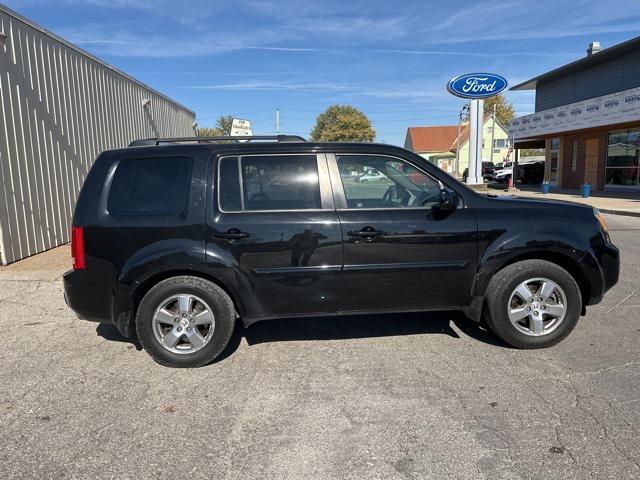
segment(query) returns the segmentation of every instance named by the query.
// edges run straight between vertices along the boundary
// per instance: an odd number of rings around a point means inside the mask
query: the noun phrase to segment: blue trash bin
[[[587,198],[590,196],[590,192],[591,186],[590,184],[585,184],[581,186],[581,194],[582,198]]]
[[[541,185],[541,189],[543,194],[548,194],[550,190],[550,184],[548,183],[542,183]]]

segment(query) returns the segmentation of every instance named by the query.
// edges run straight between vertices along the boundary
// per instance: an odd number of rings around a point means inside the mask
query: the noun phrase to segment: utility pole
[[[276,109],[276,134],[280,135],[280,114],[279,109]]]
[[[460,162],[460,141],[461,125],[463,121],[464,114],[468,109],[468,104],[465,104],[462,109],[459,115],[458,127],[456,143],[456,151],[455,166],[454,170],[456,175],[460,175],[459,160]]]
[[[493,107],[492,118],[492,128],[491,149],[491,162],[493,165],[494,152],[495,144],[494,146],[495,134],[495,129],[496,113],[497,103],[494,103]]]

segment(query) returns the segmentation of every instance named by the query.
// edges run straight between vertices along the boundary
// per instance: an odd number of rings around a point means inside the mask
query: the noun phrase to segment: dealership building
[[[625,42],[602,50],[597,42],[590,44],[585,57],[514,86],[511,90],[535,90],[535,114],[515,118],[509,125],[509,135],[516,148],[546,148],[546,166],[545,179],[563,188],[575,189],[588,182],[596,189],[640,189],[640,36]]]
[[[193,136],[195,124],[194,112],[34,23],[0,4],[0,189],[0,260],[3,265],[68,242],[73,209],[85,177],[95,158],[104,150],[126,146],[135,138]]]

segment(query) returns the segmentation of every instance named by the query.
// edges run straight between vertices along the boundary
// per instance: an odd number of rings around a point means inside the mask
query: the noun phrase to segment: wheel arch
[[[160,282],[167,279],[182,276],[188,276],[195,277],[212,282],[222,289],[231,298],[237,313],[241,316],[245,316],[245,310],[243,304],[234,288],[229,285],[225,280],[218,276],[196,270],[180,269],[172,269],[165,271],[156,273],[138,284],[134,290],[131,299],[131,312],[134,318],[140,303],[148,291]]]
[[[135,329],[134,325],[135,319],[140,303],[149,290],[163,280],[180,276],[188,276],[195,277],[212,282],[223,290],[230,298],[238,315],[243,318],[246,313],[245,307],[237,291],[226,281],[219,276],[197,270],[176,268],[154,273],[138,283],[131,289],[117,296],[124,300],[114,305],[114,323],[123,336],[128,337],[132,335]]]
[[[551,262],[559,266],[568,272],[574,279],[578,285],[582,298],[582,307],[583,313],[587,301],[590,297],[591,293],[591,286],[588,277],[577,260],[569,255],[557,251],[539,250],[534,250],[515,255],[504,261],[495,267],[491,268],[491,275],[485,275],[485,280],[476,285],[476,295],[484,297],[487,288],[492,277],[505,268],[520,261],[529,260],[542,260]]]

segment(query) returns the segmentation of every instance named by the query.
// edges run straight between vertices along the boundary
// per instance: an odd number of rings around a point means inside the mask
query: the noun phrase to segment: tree
[[[233,118],[233,116],[220,116],[216,121],[215,127],[212,128],[208,127],[198,128],[198,137],[228,136],[231,134],[231,130]]]
[[[519,150],[519,154],[520,158],[536,156],[545,156],[545,149],[543,148],[541,149],[523,149]]]
[[[507,101],[505,97],[501,94],[497,94],[484,100],[484,111],[485,115],[492,115],[495,104],[496,110],[496,119],[506,126],[508,126],[511,121],[516,115],[513,105]]]
[[[375,137],[375,132],[370,121],[364,113],[349,105],[332,105],[317,117],[315,126],[311,132],[311,137],[312,141],[328,142],[369,142],[373,141]]]
[[[497,95],[484,99],[484,115],[491,115],[493,112],[494,104],[496,107],[496,119],[506,126],[508,126],[512,119],[516,116],[513,104],[509,103],[502,94],[497,94]],[[469,121],[469,110],[467,108],[463,121]]]

